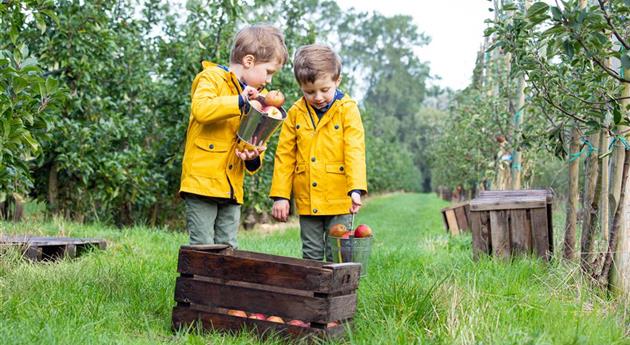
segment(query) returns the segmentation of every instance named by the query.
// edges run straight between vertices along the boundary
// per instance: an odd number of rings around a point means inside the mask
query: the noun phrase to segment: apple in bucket
[[[270,117],[278,120],[282,120],[283,116],[279,109],[274,106],[265,106],[262,110],[261,112],[265,113]]]
[[[329,228],[329,236],[343,238],[343,236],[350,233],[344,224],[335,224]]]
[[[354,237],[356,238],[360,238],[371,237],[373,233],[371,228],[367,225],[363,224],[360,224],[354,231]]]
[[[281,91],[276,90],[272,90],[265,95],[265,103],[267,106],[280,107],[284,104],[285,100],[285,98]]]

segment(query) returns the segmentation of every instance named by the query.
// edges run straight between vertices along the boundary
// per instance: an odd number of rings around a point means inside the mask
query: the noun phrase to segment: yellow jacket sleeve
[[[278,197],[290,199],[293,181],[293,177],[296,167],[296,160],[297,148],[296,141],[295,118],[296,117],[294,109],[291,109],[283,123],[275,155],[274,163],[274,167],[270,197]]]
[[[209,73],[202,73],[194,88],[192,99],[191,112],[191,116],[198,122],[202,124],[208,124],[214,122],[228,119],[236,116],[240,116],[239,99],[239,95],[220,96],[218,91],[219,85],[217,77]]]
[[[347,193],[349,193],[353,190],[358,190],[367,191],[366,165],[365,156],[364,128],[362,124],[361,118],[358,107],[353,101],[344,105],[349,108],[345,110],[344,123],[344,141],[343,145],[345,161],[344,165],[346,169]]]

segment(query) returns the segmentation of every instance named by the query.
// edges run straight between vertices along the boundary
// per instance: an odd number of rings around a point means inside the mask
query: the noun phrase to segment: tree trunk
[[[605,255],[604,262],[599,278],[608,284],[608,286],[614,286],[622,290],[625,287],[623,278],[619,279],[613,278],[616,276],[623,276],[624,271],[618,270],[624,266],[617,265],[617,275],[613,274],[614,270],[611,270],[613,263],[613,258],[617,256],[616,253],[622,247],[618,245],[618,238],[623,235],[622,232],[625,227],[622,223],[624,220],[624,201],[626,193],[628,168],[630,165],[630,155],[625,154],[622,169],[622,188],[620,196],[620,203],[618,208],[616,209],[613,221],[613,226],[610,233],[608,245],[608,249]]]
[[[57,162],[53,160],[53,163],[51,164],[48,176],[48,191],[47,195],[48,203],[48,209],[51,214],[55,215],[59,213],[58,200],[59,191],[58,186],[58,166]]]
[[[618,229],[614,229],[615,242],[613,242],[613,232],[610,236],[609,243],[617,244],[619,245],[610,246],[608,254],[615,256],[613,275],[609,277],[609,284],[620,291],[626,296],[630,294],[630,227],[628,223],[630,219],[630,206],[625,198],[626,189],[628,185],[627,176],[628,163],[630,160],[627,150],[626,156],[624,160],[623,181],[620,199],[620,206],[623,216],[620,220],[616,221]],[[621,107],[622,114],[624,118],[630,115],[630,110],[627,109],[630,107],[630,83],[623,83]],[[624,75],[630,76],[630,69],[624,69]]]
[[[599,161],[597,157],[597,153],[595,151],[585,158],[586,174],[584,189],[584,194],[582,210],[583,215],[581,241],[581,263],[583,269],[587,270],[591,260],[590,256],[593,250],[593,238],[595,230],[594,226],[597,214],[596,193],[599,169]],[[596,145],[599,145],[600,139],[600,133],[598,132],[591,135],[588,140]]]
[[[574,160],[569,163],[569,195],[567,205],[567,212],[565,229],[564,248],[564,258],[568,260],[574,259],[575,255],[576,232],[577,216],[579,197],[579,188],[578,184],[579,176],[579,155]],[[569,150],[570,155],[577,154],[580,148],[579,135],[577,124],[572,128]]]
[[[521,126],[523,122],[525,102],[525,95],[524,91],[526,84],[525,79],[523,76],[519,78],[519,85],[517,91],[517,100],[514,115],[514,137],[513,141],[517,143],[521,141],[515,139],[520,133]],[[512,189],[516,190],[521,189],[522,166],[521,151],[521,147],[519,144],[514,150],[513,154],[512,169]]]
[[[603,238],[608,242],[609,224],[609,166],[608,165],[610,157],[606,156],[601,159],[601,182],[600,186],[601,190],[600,199],[600,226]],[[603,129],[600,135],[601,137],[600,152],[605,152],[608,147],[609,136],[607,130]]]

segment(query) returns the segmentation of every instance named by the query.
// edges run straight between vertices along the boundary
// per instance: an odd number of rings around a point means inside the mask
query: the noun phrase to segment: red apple
[[[340,237],[344,239],[349,239],[353,234],[353,232],[351,231],[347,231],[347,232],[343,234],[344,235]]]
[[[269,117],[280,120],[283,118],[282,114],[279,109],[273,106],[264,106],[261,111],[262,113],[266,113]]]
[[[285,98],[281,91],[276,90],[272,90],[265,95],[265,103],[270,106],[279,107],[280,107],[284,104],[285,100]]]
[[[329,235],[332,237],[343,237],[348,231],[348,230],[345,225],[341,224],[335,224],[329,228]]]
[[[260,313],[251,313],[249,317],[250,319],[265,320],[267,319],[265,315]]]
[[[235,310],[231,309],[229,310],[228,310],[227,314],[233,316],[247,318],[247,314],[244,311],[240,310]]]
[[[277,316],[271,316],[267,318],[267,321],[278,323],[284,323],[284,320],[281,318]]]
[[[304,321],[298,320],[292,320],[287,323],[287,324],[296,326],[301,327],[309,327],[309,324],[305,323]]]
[[[364,224],[360,224],[354,231],[354,234],[355,238],[363,238],[372,236],[372,231],[370,227]]]

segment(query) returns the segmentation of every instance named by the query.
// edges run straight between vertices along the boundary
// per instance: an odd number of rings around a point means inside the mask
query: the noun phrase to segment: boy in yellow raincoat
[[[299,216],[303,258],[320,260],[332,258],[327,243],[328,228],[332,225],[340,223],[351,229],[351,214],[358,212],[361,206],[361,196],[367,192],[364,131],[357,103],[338,89],[341,79],[341,60],[330,47],[322,45],[308,45],[299,48],[294,57],[294,74],[304,95],[290,109],[283,124],[275,157],[273,178],[270,197],[275,199],[271,215],[278,220],[287,221],[289,211],[289,200],[293,192]]]
[[[244,28],[236,34],[232,48],[229,67],[203,61],[203,70],[194,79],[191,92],[192,101],[182,166],[180,193],[184,200],[186,208],[186,225],[190,235],[190,244],[210,244],[221,243],[237,247],[236,235],[240,219],[240,206],[243,201],[243,185],[244,169],[253,174],[261,167],[262,161],[260,155],[265,147],[259,147],[251,151],[246,149],[244,143],[239,141],[236,134],[239,128],[241,113],[246,104],[246,100],[257,97],[267,83],[271,83],[272,75],[278,71],[288,59],[283,33],[276,28],[268,25],[255,25]]]

